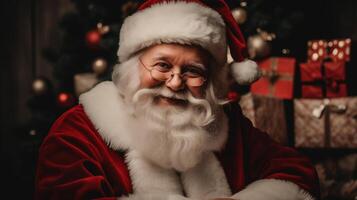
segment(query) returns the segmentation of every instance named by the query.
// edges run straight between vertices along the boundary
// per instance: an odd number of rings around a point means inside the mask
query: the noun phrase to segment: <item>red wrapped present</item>
[[[292,99],[293,95],[293,85],[295,65],[296,61],[295,58],[272,57],[267,59],[260,62],[259,63],[262,73],[262,77],[256,82],[251,86],[251,92],[254,94],[271,97],[274,97],[282,99]]]
[[[312,40],[308,41],[308,62],[321,62],[326,59],[328,58],[332,59],[333,62],[343,61],[345,62],[350,60],[351,40],[350,38],[346,38],[344,39],[336,39],[328,41],[326,40]]]
[[[304,147],[313,148],[317,147],[346,148],[357,148],[357,119],[356,121],[357,113],[357,97],[344,97],[346,98],[322,99],[294,99],[294,113],[295,145],[297,147]]]
[[[302,88],[302,97],[307,98],[316,98],[331,97],[329,98],[338,97],[342,97],[347,96],[347,87],[345,81],[345,62],[323,62],[319,63],[315,62],[309,63],[300,63],[300,69]]]

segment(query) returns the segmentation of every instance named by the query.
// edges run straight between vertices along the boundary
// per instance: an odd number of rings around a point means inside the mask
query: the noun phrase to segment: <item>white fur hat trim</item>
[[[216,60],[218,64],[222,66],[226,63],[227,57],[227,48],[225,23],[219,13],[212,9],[196,3],[182,2],[174,2],[156,4],[150,7],[137,12],[131,16],[127,17],[124,22],[121,29],[119,47],[117,54],[120,62],[125,61],[138,51],[154,44],[169,43],[173,43],[193,45],[197,45],[209,51]]]

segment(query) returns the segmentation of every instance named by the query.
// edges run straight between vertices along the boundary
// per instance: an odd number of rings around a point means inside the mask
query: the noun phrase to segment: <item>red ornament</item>
[[[239,96],[238,93],[234,91],[230,91],[227,96],[228,98],[228,100],[234,101],[238,99]]]
[[[60,106],[66,108],[73,106],[75,101],[73,95],[70,94],[65,92],[60,92],[62,93],[59,93],[57,97],[57,101],[59,105]]]
[[[97,30],[92,30],[88,32],[87,32],[86,36],[86,40],[87,44],[91,47],[95,47],[99,45],[101,39],[101,35],[99,31]]]

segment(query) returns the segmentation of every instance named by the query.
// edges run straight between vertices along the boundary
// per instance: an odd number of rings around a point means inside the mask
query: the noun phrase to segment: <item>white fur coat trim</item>
[[[170,43],[175,43],[192,45],[198,45],[209,51],[215,58],[219,65],[223,66],[226,62],[227,58],[227,49],[225,24],[221,16],[216,11],[212,9],[193,2],[175,1],[163,2],[152,6],[143,10],[139,11],[125,19],[120,32],[120,39],[118,53],[119,61],[122,62],[126,60],[132,55],[140,50],[153,44]]]
[[[191,169],[179,174],[175,170],[169,169],[161,168],[147,160],[136,151],[130,151],[127,155],[127,161],[132,179],[134,193],[126,197],[118,198],[121,200],[165,200],[170,199],[175,200],[188,199],[192,200],[211,199],[218,197],[227,197],[232,196],[223,170],[213,153],[206,153],[200,164]]]
[[[119,93],[113,82],[107,81],[101,83],[97,85],[89,91],[79,96],[79,103],[83,105],[85,112],[97,130],[109,147],[115,150],[127,150],[132,142],[132,137],[128,137],[131,123],[129,121],[127,110]]]
[[[299,200],[314,200],[314,198],[308,193],[291,182],[281,180],[273,179],[265,179],[256,181],[247,186],[246,188],[232,196],[232,198],[242,200]]]

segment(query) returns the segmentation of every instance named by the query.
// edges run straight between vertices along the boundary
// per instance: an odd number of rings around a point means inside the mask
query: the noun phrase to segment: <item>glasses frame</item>
[[[187,76],[182,75],[184,74],[179,73],[175,73],[171,70],[168,72],[171,72],[170,76],[167,78],[161,80],[156,78],[152,75],[152,71],[155,70],[161,72],[159,73],[164,73],[157,70],[153,67],[151,69],[146,66],[142,61],[140,57],[139,60],[139,61],[147,71],[149,71],[151,78],[155,79],[153,80],[162,81],[169,81],[175,76],[173,75],[178,75],[184,82],[187,86]],[[197,87],[201,86],[206,82],[207,78],[203,76],[201,77],[196,77],[198,78],[202,78],[202,84],[193,86],[192,85],[188,85],[188,86]]]

